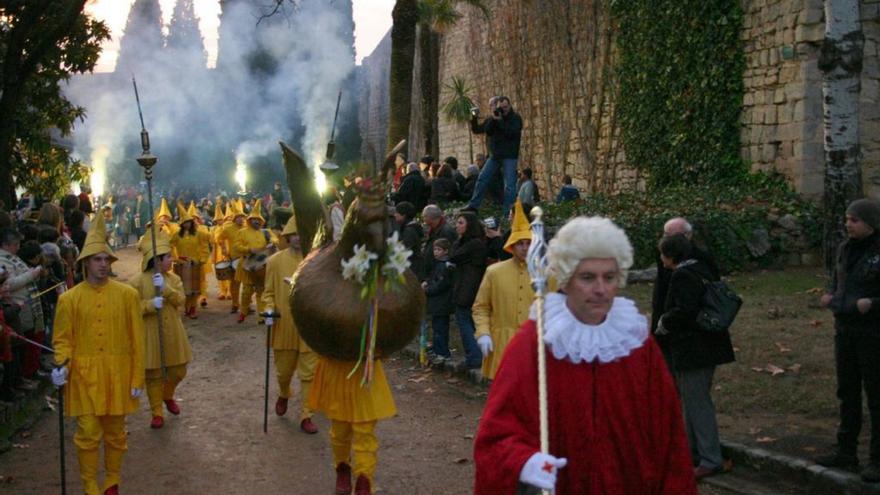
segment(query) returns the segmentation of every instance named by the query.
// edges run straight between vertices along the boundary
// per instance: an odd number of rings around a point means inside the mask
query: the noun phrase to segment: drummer
[[[218,196],[215,206],[215,211],[213,219],[213,225],[210,230],[212,241],[212,251],[211,260],[214,265],[220,263],[229,261],[229,252],[225,243],[219,241],[219,236],[227,220],[232,223],[231,211],[227,202],[225,215],[223,209],[223,198]],[[230,279],[217,279],[218,293],[218,300],[225,300],[230,298]]]
[[[253,297],[256,292],[258,315],[263,313],[264,305],[262,298],[265,275],[265,259],[262,267],[248,267],[257,269],[250,271],[245,269],[245,263],[251,256],[263,253],[272,241],[269,231],[264,229],[265,221],[261,214],[261,200],[258,199],[247,219],[246,225],[237,233],[232,251],[233,257],[240,258],[235,277],[241,284],[241,298],[239,302],[239,311],[238,322],[243,323],[250,311],[250,305]],[[263,324],[263,317],[260,315],[258,323]]]
[[[246,216],[242,209],[239,207],[237,202],[233,200],[227,204],[227,208],[226,223],[218,234],[218,244],[221,245],[225,253],[238,264],[241,261],[233,254],[235,241],[240,230],[244,227],[244,223]],[[230,298],[232,303],[230,312],[234,314],[239,312],[239,305],[240,282],[237,276],[230,281]]]
[[[213,241],[213,237],[208,227],[204,225],[204,220],[201,215],[194,202],[195,201],[191,201],[188,207],[188,213],[195,220],[197,233],[200,238],[200,249],[198,259],[200,265],[199,284],[199,304],[202,308],[207,306],[207,273],[212,270],[212,265],[208,263],[211,259],[211,252]]]
[[[206,236],[202,236],[198,231],[194,220],[185,208],[178,208],[180,215],[180,228],[178,233],[171,237],[171,244],[176,252],[176,269],[181,276],[186,297],[185,302],[185,315],[191,319],[197,319],[196,308],[198,301],[199,289],[201,244],[208,242]]]

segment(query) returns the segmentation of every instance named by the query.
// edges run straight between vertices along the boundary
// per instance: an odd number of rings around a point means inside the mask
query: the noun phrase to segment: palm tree
[[[442,108],[443,115],[452,122],[468,124],[471,119],[471,109],[475,106],[473,101],[469,95],[473,89],[467,83],[464,78],[452,76],[451,83],[444,84],[444,89],[448,92],[449,96]],[[470,163],[474,163],[473,144],[473,136],[471,132],[468,132],[469,144]]]
[[[392,43],[389,82],[389,122],[387,140],[389,150],[400,141],[407,138],[410,122],[412,83],[413,60],[415,49],[415,40],[416,26],[418,22],[418,0],[396,0],[392,13],[393,23],[391,33]]]
[[[418,20],[417,39],[419,59],[418,75],[420,94],[421,119],[418,124],[422,143],[411,143],[417,147],[421,147],[423,152],[435,156],[439,153],[438,127],[437,123],[438,113],[439,79],[440,36],[458,22],[462,15],[457,9],[458,4],[464,3],[480,10],[487,20],[491,14],[485,0],[419,0],[418,5]]]

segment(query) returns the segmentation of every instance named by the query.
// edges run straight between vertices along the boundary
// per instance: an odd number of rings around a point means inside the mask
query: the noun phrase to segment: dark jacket
[[[431,183],[431,189],[430,200],[437,204],[444,205],[450,202],[455,201],[459,198],[459,188],[455,179],[448,177],[435,177]]]
[[[848,239],[842,243],[838,249],[837,260],[831,283],[833,297],[829,307],[835,315],[835,325],[838,330],[865,330],[880,331],[880,269],[880,233],[876,232],[869,237],[859,240]],[[857,310],[857,300],[863,298],[871,299],[871,308],[866,315]]]
[[[454,244],[458,236],[457,235],[454,228],[444,219],[443,223],[437,228],[433,230],[429,230],[422,251],[422,263],[424,268],[422,272],[417,274],[421,280],[425,281],[430,274],[430,269],[434,266],[435,260],[433,253],[433,244],[436,239],[444,238],[450,241],[450,244]]]
[[[451,262],[435,260],[429,276],[426,281],[425,293],[427,297],[426,310],[426,314],[430,316],[439,315],[447,315],[454,312],[453,295],[455,268]]]
[[[570,184],[564,184],[560,189],[556,199],[557,204],[572,200],[580,199],[580,194],[577,188]]]
[[[470,199],[473,194],[476,184],[478,175],[473,175],[466,178],[462,187],[461,188],[461,197],[465,199]]]
[[[454,170],[453,173],[453,177],[458,187],[458,190],[461,191],[464,187],[466,182],[466,178],[463,174],[463,173],[458,170]]]
[[[483,277],[486,267],[486,258],[487,250],[483,239],[469,238],[467,239],[458,239],[453,245],[450,257],[450,261],[456,265],[456,277],[454,291],[454,301],[457,306],[468,308],[472,306]]]
[[[487,144],[491,157],[498,159],[518,159],[523,125],[522,118],[516,112],[511,109],[506,116],[499,120],[490,117],[480,123],[476,116],[472,117],[471,124],[472,132],[476,134],[485,133],[487,137]]]
[[[418,276],[425,271],[422,258],[422,240],[424,236],[422,226],[416,221],[412,221],[400,227],[400,240],[406,248],[412,250],[412,254],[409,258],[411,265],[410,269]]]
[[[419,171],[414,171],[405,175],[400,187],[393,197],[395,204],[405,201],[412,203],[417,212],[425,207],[425,199],[424,195],[425,183],[424,179]]]
[[[667,295],[672,271],[664,267],[660,259],[658,251],[656,260],[657,266],[657,275],[653,289],[652,304],[652,318],[651,327],[652,333],[656,328],[660,317],[663,313],[665,309]],[[696,247],[692,242],[691,257],[703,262],[710,270],[712,276],[711,280],[716,280],[720,278],[721,273],[713,257],[707,252]]]
[[[683,262],[672,273],[662,319],[662,325],[670,334],[657,336],[672,371],[682,371],[703,368],[733,362],[735,358],[729,332],[711,333],[702,330],[697,326],[696,319],[705,290],[704,280],[711,281],[719,280],[706,263],[693,258]]]

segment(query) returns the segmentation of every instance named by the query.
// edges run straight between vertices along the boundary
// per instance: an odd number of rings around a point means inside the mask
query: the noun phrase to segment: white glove
[[[567,465],[567,458],[558,458],[538,452],[536,452],[527,461],[520,472],[519,481],[526,484],[547,490],[554,490],[557,478],[557,471]]]
[[[274,325],[274,318],[270,316],[266,316],[264,320],[265,325],[270,326]]]
[[[489,335],[483,335],[478,338],[477,342],[480,349],[484,358],[488,356],[489,353],[494,351],[494,345],[492,340]]]
[[[53,369],[51,373],[51,378],[52,382],[56,387],[60,387],[66,384],[67,382],[68,369],[65,365],[64,367],[58,368]]]
[[[162,309],[164,301],[164,298],[161,296],[157,296],[153,298],[153,304],[154,308],[158,310]]]
[[[131,398],[136,399],[140,398],[143,394],[143,389],[137,388],[132,388],[131,391]]]
[[[165,285],[164,276],[160,273],[155,273],[152,277],[154,287],[156,287],[159,291],[160,293],[164,288],[164,283]]]

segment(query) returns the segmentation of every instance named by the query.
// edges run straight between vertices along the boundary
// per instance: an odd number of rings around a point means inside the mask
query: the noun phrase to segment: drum
[[[181,278],[185,295],[189,296],[197,295],[201,292],[199,291],[201,275],[201,264],[193,261],[179,261],[175,263],[174,268],[175,273]]]
[[[255,254],[253,254],[244,258],[244,264],[243,269],[248,272],[254,273],[262,271],[265,274],[265,267],[269,257],[276,252],[275,246],[270,244],[267,248]]]
[[[218,281],[226,280],[230,280],[234,277],[235,269],[232,262],[228,260],[224,260],[214,264],[215,276]]]

